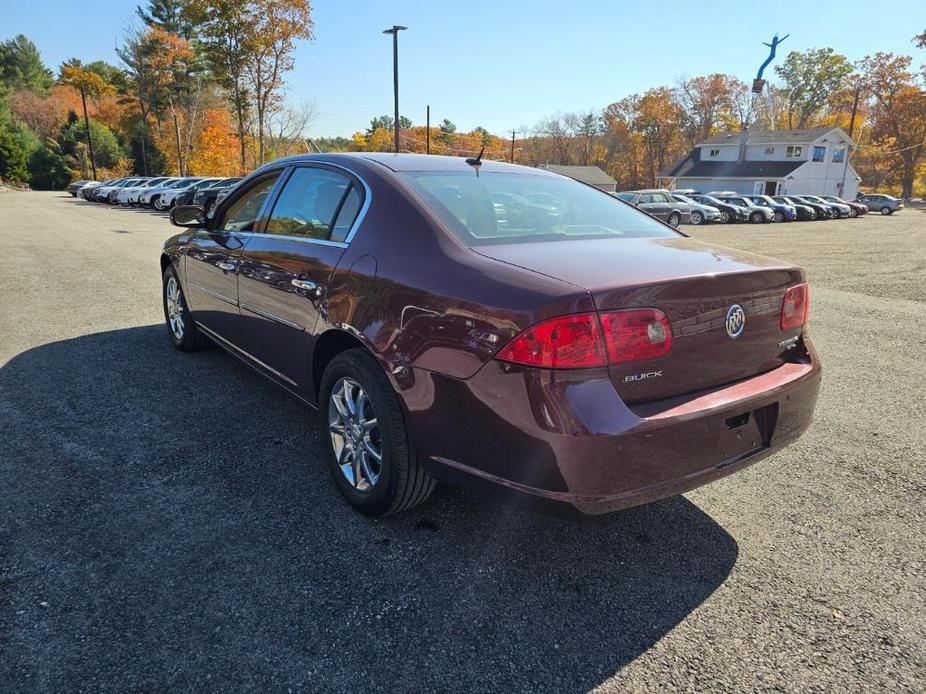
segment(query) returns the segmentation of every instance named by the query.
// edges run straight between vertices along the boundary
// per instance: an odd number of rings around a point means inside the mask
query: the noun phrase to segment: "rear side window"
[[[345,176],[326,169],[301,167],[294,170],[284,187],[274,207],[267,224],[266,233],[300,236],[321,239],[328,239],[336,223],[335,219],[347,197],[352,186],[351,180]]]
[[[356,185],[351,185],[342,203],[341,208],[336,217],[330,239],[341,242],[345,241],[358,215],[362,205],[362,196]]]
[[[658,237],[678,237],[677,233],[651,217],[618,200],[612,195],[563,177],[501,172],[483,172],[477,177],[475,171],[459,172],[411,172],[403,174],[403,178],[455,235],[466,245],[480,245],[498,243],[520,243],[585,238]]]

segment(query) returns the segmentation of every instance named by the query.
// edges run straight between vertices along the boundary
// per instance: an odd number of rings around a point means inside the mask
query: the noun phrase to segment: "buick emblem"
[[[727,334],[731,339],[735,339],[741,335],[745,327],[746,317],[745,313],[742,307],[738,304],[734,304],[729,307],[726,316],[725,326]]]

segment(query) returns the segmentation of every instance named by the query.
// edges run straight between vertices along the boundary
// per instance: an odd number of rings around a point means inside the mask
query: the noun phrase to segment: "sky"
[[[779,49],[778,63],[788,51],[829,46],[855,60],[878,50],[913,55],[915,66],[926,62],[926,51],[916,48],[911,39],[926,28],[921,0],[896,0],[874,7],[869,0],[763,2],[715,0],[705,3],[565,0],[467,0],[459,3],[427,1],[312,0],[315,40],[297,45],[294,70],[287,77],[287,101],[294,106],[311,105],[317,113],[307,135],[314,137],[345,135],[365,129],[374,116],[393,113],[392,42],[381,30],[396,24],[407,26],[399,38],[400,111],[417,125],[424,125],[426,105],[431,104],[431,126],[448,117],[464,132],[479,125],[500,136],[531,128],[543,117],[560,112],[599,109],[626,96],[660,85],[673,85],[680,77],[725,72],[751,82],[769,50],[761,44],[776,34],[791,34]],[[139,0],[0,0],[0,41],[22,33],[34,41],[52,70],[69,57],[118,63],[114,48],[136,20],[134,9]]]

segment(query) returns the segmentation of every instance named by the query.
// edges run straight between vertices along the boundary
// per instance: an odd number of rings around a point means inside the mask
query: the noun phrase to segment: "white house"
[[[808,129],[769,131],[749,131],[717,134],[698,144],[684,157],[661,172],[660,177],[669,180],[669,187],[680,189],[693,189],[703,192],[727,190],[745,194],[812,194],[833,195],[852,200],[856,197],[860,178],[847,159],[857,144],[840,128],[828,126]]]

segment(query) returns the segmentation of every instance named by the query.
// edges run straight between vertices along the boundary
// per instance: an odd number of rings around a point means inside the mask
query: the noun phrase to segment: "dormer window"
[[[813,150],[813,157],[812,161],[820,163],[825,161],[826,146],[815,146]]]
[[[800,158],[802,154],[802,146],[787,146],[786,153],[786,158]]]

